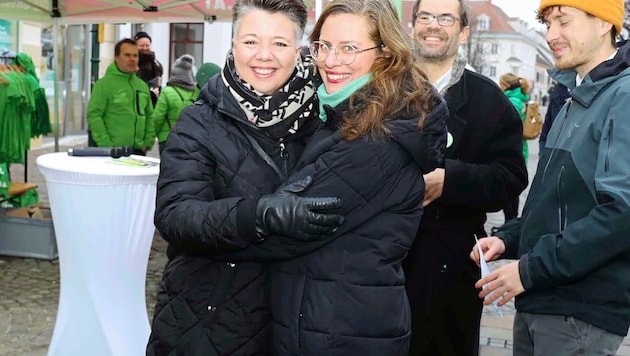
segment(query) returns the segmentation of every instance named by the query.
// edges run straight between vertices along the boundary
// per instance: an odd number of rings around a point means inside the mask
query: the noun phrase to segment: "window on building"
[[[490,71],[489,76],[492,77],[496,77],[497,72],[497,68],[495,66],[491,66],[490,69]]]
[[[491,49],[491,54],[498,54],[498,44],[492,44]]]
[[[511,68],[511,72],[517,75],[519,74],[519,71],[520,67],[518,66],[512,66]]]
[[[488,31],[489,29],[490,20],[488,16],[486,15],[480,15],[477,19],[477,30],[480,31]]]
[[[176,59],[184,54],[191,54],[195,59],[195,65],[198,69],[203,62],[203,49],[204,27],[203,23],[173,23],[170,27],[170,58],[169,69]]]

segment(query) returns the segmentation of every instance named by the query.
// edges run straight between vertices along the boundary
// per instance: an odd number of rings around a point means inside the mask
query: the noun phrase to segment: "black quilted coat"
[[[296,168],[301,170],[288,181],[313,176],[313,184],[305,194],[311,196],[337,196],[344,202],[341,210],[346,219],[332,241],[319,249],[297,258],[274,265],[271,272],[271,296],[273,323],[273,355],[335,355],[386,356],[407,355],[411,331],[411,317],[406,293],[402,262],[413,242],[421,219],[424,194],[423,172],[428,172],[443,164],[446,136],[447,106],[436,94],[433,111],[427,116],[421,134],[416,130],[417,116],[415,112],[386,124],[393,138],[375,141],[364,138],[349,142],[342,141],[336,127],[344,110],[343,104],[334,109],[328,107],[326,127],[318,131],[313,137]]]
[[[270,314],[266,285],[268,262],[232,262],[229,257],[231,253],[258,243],[255,227],[255,206],[260,195],[273,193],[288,176],[287,172],[296,162],[315,127],[303,127],[298,133],[280,141],[248,123],[242,110],[223,83],[220,76],[215,76],[201,92],[198,102],[185,109],[168,138],[161,162],[156,208],[155,223],[162,236],[169,244],[169,257],[159,289],[147,355],[264,355],[270,353]],[[319,125],[319,120],[312,119],[310,125]],[[222,253],[222,261],[212,257]],[[264,252],[273,257],[272,249]],[[274,162],[268,164],[262,156]],[[281,159],[280,150],[282,145],[284,149]]]

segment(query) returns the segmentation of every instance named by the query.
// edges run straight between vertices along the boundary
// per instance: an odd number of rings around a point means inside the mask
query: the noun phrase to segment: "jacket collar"
[[[126,73],[121,71],[117,66],[116,62],[112,62],[107,68],[106,70],[106,74],[115,75],[120,76],[131,77],[135,76],[135,73]]]
[[[451,86],[448,90],[444,96],[449,104],[449,108],[451,112],[457,112],[468,103],[468,94],[466,90],[467,86],[466,83],[469,70],[465,69],[458,82]]]
[[[569,88],[571,97],[582,105],[588,107],[599,93],[604,88],[620,76],[630,75],[630,42],[626,41],[620,43],[617,53],[613,59],[601,63],[589,72],[583,81],[581,85],[577,86],[575,81],[577,73],[574,69],[564,70],[552,69],[548,70],[549,75],[555,80],[563,84]]]

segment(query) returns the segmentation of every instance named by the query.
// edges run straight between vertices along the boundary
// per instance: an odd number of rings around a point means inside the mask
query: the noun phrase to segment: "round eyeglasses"
[[[346,65],[352,64],[356,59],[357,54],[382,47],[384,46],[380,45],[365,49],[359,49],[355,46],[351,44],[342,44],[338,46],[332,46],[320,41],[314,41],[309,46],[309,51],[314,61],[325,61],[328,57],[329,53],[333,51],[338,61],[343,64]]]
[[[435,15],[425,12],[421,12],[417,14],[416,22],[427,25],[431,23],[436,18],[439,25],[445,27],[450,27],[454,25],[456,21],[460,21],[460,19],[454,16],[446,14],[440,15]]]

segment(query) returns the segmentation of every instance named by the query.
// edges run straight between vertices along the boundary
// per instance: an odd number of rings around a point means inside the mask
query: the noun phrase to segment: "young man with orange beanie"
[[[497,300],[500,306],[515,296],[517,311],[514,322],[514,355],[615,355],[630,326],[630,179],[630,164],[627,153],[630,149],[630,129],[627,106],[630,99],[630,44],[622,43],[618,48],[615,43],[616,35],[621,31],[624,14],[624,0],[541,0],[537,18],[547,26],[546,40],[554,56],[557,69],[548,71],[552,77],[570,89],[570,99],[560,111],[551,128],[521,218],[507,223],[493,236],[479,240],[486,260],[500,258],[518,258],[517,262],[504,265],[477,282],[476,287],[487,286],[479,295],[487,305]],[[473,249],[470,257],[479,263],[479,254]]]

